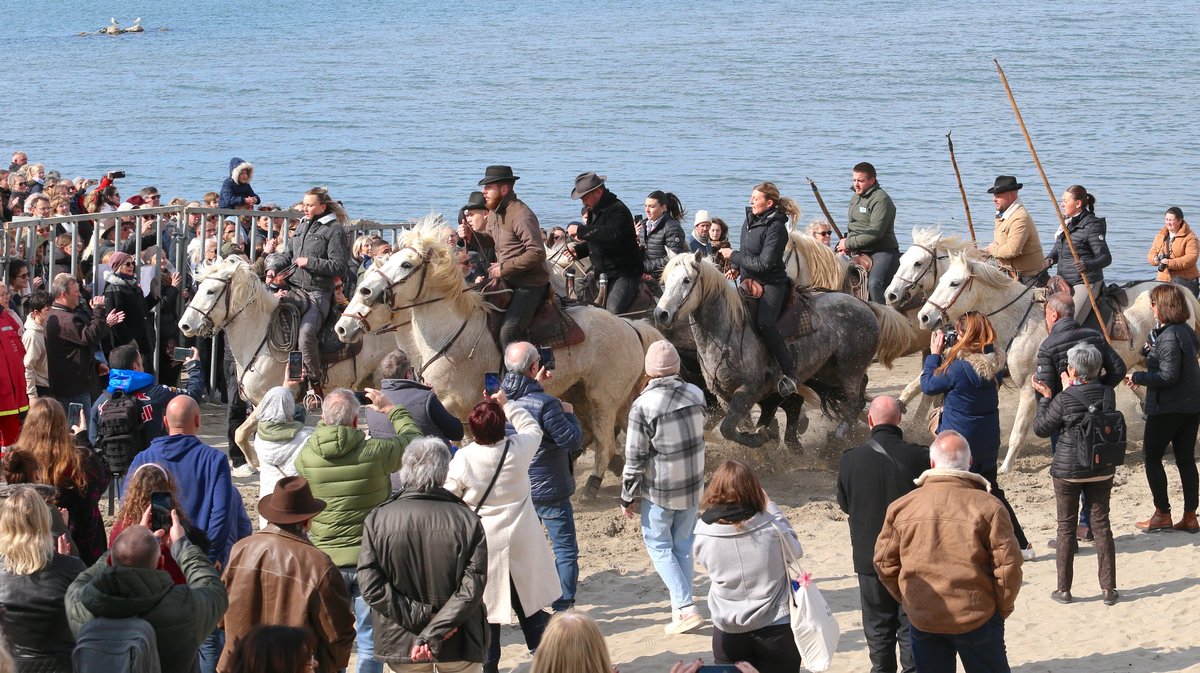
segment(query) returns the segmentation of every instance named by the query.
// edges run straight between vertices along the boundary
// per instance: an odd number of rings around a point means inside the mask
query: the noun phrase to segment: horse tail
[[[880,337],[877,352],[877,356],[881,364],[890,369],[896,359],[908,354],[912,340],[912,332],[914,328],[908,318],[891,307],[868,302],[868,305],[875,316],[878,324]]]
[[[838,420],[846,418],[850,415],[849,404],[850,400],[846,392],[840,385],[815,379],[804,381],[804,385],[818,396],[822,413],[827,417]]]

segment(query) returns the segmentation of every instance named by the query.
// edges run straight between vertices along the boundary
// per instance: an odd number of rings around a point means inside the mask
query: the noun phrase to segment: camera
[[[949,348],[955,345],[959,337],[957,332],[953,327],[943,330],[944,335],[943,348]]]
[[[126,177],[125,171],[113,171],[108,174],[110,180],[122,179]]]
[[[1167,270],[1167,263],[1168,257],[1164,254],[1158,254],[1155,259],[1157,266],[1157,270],[1161,272]]]

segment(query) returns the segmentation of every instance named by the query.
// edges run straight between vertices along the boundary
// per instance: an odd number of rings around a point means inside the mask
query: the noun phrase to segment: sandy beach
[[[1122,389],[1117,398],[1130,424],[1130,450],[1128,463],[1117,471],[1112,500],[1112,518],[1117,550],[1117,584],[1122,600],[1110,608],[1100,602],[1094,551],[1084,542],[1076,561],[1073,605],[1060,605],[1049,600],[1055,581],[1054,552],[1046,544],[1055,534],[1054,505],[1049,474],[1049,443],[1035,438],[1028,442],[1013,472],[999,478],[1037,552],[1036,559],[1024,565],[1024,585],[1006,629],[1007,651],[1014,671],[1163,673],[1200,670],[1200,635],[1194,625],[1195,606],[1200,604],[1199,537],[1175,532],[1144,534],[1132,525],[1153,511],[1140,457],[1142,425],[1134,396]],[[619,511],[617,478],[607,475],[600,500],[576,504],[581,566],[577,607],[596,617],[607,637],[614,664],[624,673],[665,673],[677,660],[701,657],[711,663],[710,626],[686,635],[665,636],[663,626],[670,619],[667,592],[645,553],[637,520],[625,520]],[[813,574],[843,631],[830,672],[846,673],[870,668],[860,619],[857,583],[852,567],[846,517],[837,507],[835,493],[836,470],[823,465],[816,455],[839,453],[821,450],[830,423],[813,413],[802,454],[780,447],[753,451],[711,436],[707,449],[708,472],[724,458],[736,457],[752,463],[770,495],[784,509],[805,547],[805,569]],[[890,369],[871,368],[868,395],[895,394],[920,370],[919,356],[909,356]],[[530,658],[516,626],[504,629],[502,670],[511,670]],[[224,409],[206,404],[204,433],[212,444],[223,447]],[[904,429],[911,440],[928,443],[923,411],[905,419]],[[1016,401],[1014,390],[1001,392],[1003,430],[1006,439]],[[706,616],[707,578],[698,568],[694,591],[701,610]],[[252,511],[257,500],[257,479],[238,479]],[[1175,507],[1182,507],[1177,474],[1168,457],[1167,471]],[[590,454],[580,460],[580,486],[591,465]]]

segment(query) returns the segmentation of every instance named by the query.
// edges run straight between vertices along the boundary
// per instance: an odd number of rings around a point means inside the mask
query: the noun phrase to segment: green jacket
[[[139,617],[148,622],[155,632],[161,666],[164,673],[190,672],[196,665],[199,647],[214,630],[229,605],[227,594],[218,574],[205,553],[184,538],[171,546],[171,553],[185,575],[187,585],[175,585],[167,572],[163,570],[108,566],[109,552],[75,579],[67,590],[65,604],[71,631],[77,635],[86,622],[94,618],[119,618]]]
[[[398,470],[405,447],[414,439],[421,436],[421,431],[408,411],[397,405],[387,415],[397,434],[394,438],[367,438],[363,431],[349,426],[319,424],[298,455],[295,464],[299,474],[309,481],[314,496],[326,502],[327,508],[314,518],[309,538],[315,546],[330,556],[338,567],[357,567],[364,521],[369,512],[389,498],[391,493],[390,474]]]
[[[877,184],[862,195],[854,194],[850,199],[848,228],[845,241],[847,249],[851,251],[872,252],[898,250],[898,244],[894,230],[896,210],[894,204],[888,194]]]

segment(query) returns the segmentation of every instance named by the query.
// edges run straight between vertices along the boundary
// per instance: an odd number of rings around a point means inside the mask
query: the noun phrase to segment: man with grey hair
[[[575,492],[574,463],[581,451],[581,425],[571,405],[546,393],[541,384],[552,376],[543,366],[538,349],[530,342],[515,342],[506,347],[504,359],[507,372],[501,385],[509,401],[527,410],[542,429],[542,440],[529,465],[530,493],[534,507],[549,536],[555,556],[562,594],[552,605],[555,612],[568,610],[574,606],[578,580],[578,544],[570,496]]]
[[[357,577],[364,598],[371,607],[377,642],[376,658],[398,672],[432,671],[436,660],[438,672],[479,672],[486,655],[487,627],[483,596],[487,573],[487,550],[485,534],[480,518],[457,497],[444,489],[451,455],[442,439],[424,436],[412,442],[404,454],[400,474],[401,489],[366,517]]]
[[[464,433],[462,422],[447,411],[432,389],[416,380],[408,355],[400,348],[386,355],[378,369],[378,377],[380,381],[380,390],[387,399],[394,404],[402,406],[410,412],[422,435],[440,437],[450,442],[457,442],[463,439]],[[384,416],[368,408],[364,413],[372,437],[394,437],[394,431]]]
[[[368,607],[359,594],[356,572],[364,521],[368,513],[387,499],[391,492],[389,475],[399,468],[404,448],[421,434],[407,409],[392,403],[377,390],[367,388],[366,393],[372,404],[368,407],[386,415],[396,436],[389,438],[368,438],[358,425],[361,407],[353,391],[341,388],[329,393],[324,399],[321,411],[321,420],[298,455],[295,463],[298,473],[310,482],[313,495],[327,503],[327,507],[313,518],[310,538],[314,545],[329,556],[341,571],[353,600],[356,613],[358,673],[382,671],[382,666],[373,659],[373,643]]]
[[[903,606],[911,624],[911,647],[917,671],[953,673],[956,656],[962,660],[964,671],[1009,671],[1004,642],[1004,620],[1012,613],[1021,584],[1023,560],[1010,517],[1000,500],[988,493],[988,480],[970,471],[971,453],[966,439],[954,430],[940,432],[930,448],[932,468],[919,475],[916,489],[889,505],[875,548],[873,563],[881,582]]]
[[[71,403],[81,403],[86,410],[91,408],[94,391],[99,392],[99,376],[98,363],[95,357],[100,348],[101,341],[110,334],[110,327],[124,319],[124,313],[106,310],[104,295],[91,299],[91,312],[80,306],[82,298],[78,280],[67,274],[61,273],[55,276],[51,284],[52,305],[44,325],[48,378],[52,396],[66,408]]]

